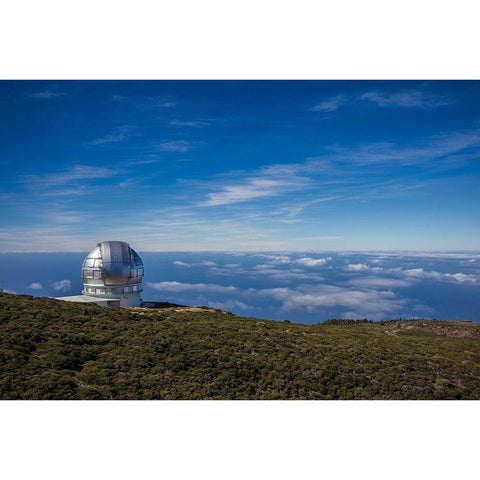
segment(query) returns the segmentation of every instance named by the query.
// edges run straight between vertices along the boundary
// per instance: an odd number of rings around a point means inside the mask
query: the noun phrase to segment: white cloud
[[[174,261],[173,263],[176,267],[187,268],[198,266],[209,267],[214,267],[218,265],[215,262],[211,261],[203,261],[196,263],[188,263],[180,261]]]
[[[113,169],[102,167],[98,167],[86,165],[77,165],[66,171],[42,175],[28,175],[20,177],[20,181],[27,184],[33,184],[44,187],[55,187],[78,181],[108,178],[118,175],[119,171]]]
[[[80,185],[74,188],[56,188],[50,189],[52,190],[47,189],[48,185],[40,185],[38,186],[43,187],[36,192],[48,200],[51,198],[56,199],[59,197],[65,198],[69,197],[73,197],[86,195],[90,193],[90,191],[86,185]],[[32,183],[31,187],[35,186]]]
[[[261,275],[269,276],[273,280],[279,281],[290,280],[301,280],[320,281],[324,279],[320,276],[313,273],[308,273],[298,269],[288,270],[277,269],[270,265],[258,265],[253,268],[251,272],[252,276]]]
[[[245,268],[239,264],[229,264],[222,267],[215,267],[209,270],[210,274],[228,276],[247,276],[255,278],[260,275],[270,277],[270,280],[279,281],[302,280],[317,282],[323,280],[323,277],[312,271],[307,272],[300,268],[294,268],[295,265],[307,266],[309,268],[319,265],[324,265],[326,261],[331,260],[331,256],[324,259],[312,259],[308,257],[302,258],[299,264],[297,260],[293,260],[287,255],[261,254],[252,254],[252,256],[266,258],[268,262]],[[287,270],[283,267],[289,267]]]
[[[453,282],[464,285],[477,284],[477,276],[464,273],[445,274],[420,268],[369,268],[366,263],[351,263],[346,266],[334,266],[339,271],[350,272],[350,278],[337,282],[326,284],[325,279],[316,274],[317,270],[309,270],[310,265],[326,265],[332,257],[308,257],[292,258],[293,254],[279,253],[251,253],[252,258],[259,257],[266,260],[264,264],[247,266],[236,264],[208,269],[209,273],[241,276],[243,279],[250,277],[258,281],[260,276],[268,277],[270,282],[278,282],[279,287],[267,288],[244,288],[206,283],[193,283],[169,282],[149,283],[148,286],[162,292],[173,294],[182,302],[198,302],[226,310],[240,310],[250,308],[258,304],[267,305],[279,312],[308,313],[321,315],[320,321],[331,316],[348,318],[352,316],[377,320],[400,317],[408,318],[427,313],[428,306],[418,305],[411,299],[399,297],[393,290],[411,287],[426,279],[445,282]]]
[[[475,262],[475,259],[480,259],[480,254],[470,252],[466,253],[459,253],[427,251],[401,251],[381,252],[380,256],[378,252],[366,251],[359,251],[356,253],[360,253],[363,255],[376,256],[381,259],[389,258],[390,257],[407,258],[411,257],[415,258],[419,257],[424,258],[445,259],[471,259]]]
[[[66,292],[70,290],[71,288],[71,281],[67,279],[63,279],[65,280],[60,280],[53,282],[52,287],[57,291],[62,291]]]
[[[370,318],[375,320],[380,319],[384,319],[386,315],[395,313],[400,311],[406,304],[405,300],[397,298],[393,292],[389,291],[365,290],[356,290],[349,288],[328,285],[300,286],[295,289],[283,288],[266,289],[257,291],[260,295],[269,296],[282,303],[282,310],[304,310],[311,313],[327,308],[343,307],[358,312],[361,316]]]
[[[248,270],[239,265],[235,266],[232,266],[236,264],[232,264],[230,265],[225,265],[222,267],[214,267],[209,269],[209,273],[214,275],[225,276],[236,276],[249,274]]]
[[[63,211],[65,212],[60,212],[48,214],[47,217],[49,220],[57,224],[58,223],[62,224],[67,223],[74,223],[85,222],[86,218],[84,215],[74,211]]]
[[[298,217],[306,208],[318,203],[325,202],[329,202],[337,199],[339,197],[333,196],[323,197],[312,200],[311,201],[298,203],[294,205],[290,205],[286,207],[283,207],[278,210],[273,212],[274,215],[278,215],[276,221],[286,223],[295,223],[299,221]]]
[[[174,261],[173,264],[174,266],[182,268],[189,268],[191,265],[187,263],[180,261]]]
[[[183,292],[208,293],[220,293],[227,294],[231,293],[238,292],[238,288],[231,286],[224,286],[213,284],[196,283],[198,284],[183,283],[174,281],[166,282],[160,282],[156,283],[148,282],[147,285],[152,288],[161,291],[172,292],[176,293]]]
[[[236,185],[228,185],[221,187],[218,192],[212,192],[208,194],[208,200],[202,203],[203,206],[217,206],[249,201],[261,198],[276,196],[281,194],[286,191],[299,188],[301,183],[298,179],[276,178],[262,177],[254,177],[246,179],[244,182]]]
[[[131,129],[128,127],[121,127],[117,132],[113,134],[109,134],[103,137],[97,139],[93,141],[93,145],[100,145],[112,143],[117,143],[125,140],[130,137]]]
[[[278,310],[283,311],[319,313],[332,308],[358,312],[360,316],[378,320],[387,318],[389,314],[398,315],[407,304],[406,300],[400,299],[390,290],[378,290],[370,288],[365,285],[361,289],[356,289],[349,286],[338,286],[323,284],[303,285],[293,288],[285,287],[262,289],[242,289],[237,287],[203,283],[191,284],[172,281],[173,282],[147,283],[148,287],[153,288],[159,291],[182,295],[182,299],[189,298],[193,301],[206,301],[209,306],[228,310],[243,309],[249,308],[248,304],[259,301],[264,302],[265,297],[279,303]],[[208,299],[208,295],[220,295],[227,295],[227,299],[219,300],[215,298]],[[274,274],[296,275],[296,272],[285,271],[273,271]],[[299,275],[307,276],[312,281],[312,277],[304,273]]]
[[[388,288],[392,288],[407,287],[412,285],[412,282],[402,279],[369,276],[367,277],[351,279],[345,283],[355,287],[363,288],[372,288],[376,289],[379,288],[383,289]]]
[[[415,108],[436,107],[446,105],[449,103],[446,98],[434,95],[428,94],[420,90],[408,90],[404,91],[390,92],[373,91],[367,92],[363,94],[349,97],[342,94],[336,95],[326,99],[314,106],[311,110],[326,113],[335,111],[350,102],[356,102],[363,100],[369,101],[374,103],[380,107],[392,107]]]
[[[186,152],[192,149],[191,145],[187,142],[182,140],[178,140],[176,141],[170,141],[161,143],[158,145],[158,149],[162,151],[173,152]]]
[[[32,282],[27,288],[35,290],[38,290],[43,288],[41,283],[37,282]]]
[[[414,145],[403,146],[388,142],[367,144],[346,148],[335,145],[327,147],[324,155],[307,159],[303,163],[276,164],[265,166],[248,174],[231,171],[229,175],[237,177],[235,181],[226,179],[220,181],[215,179],[213,188],[206,184],[210,190],[206,195],[205,200],[199,202],[197,206],[215,207],[246,202],[252,202],[275,197],[285,196],[299,190],[315,188],[323,197],[287,206],[269,211],[269,221],[293,224],[305,208],[310,207],[316,203],[338,201],[380,198],[393,198],[424,189],[429,180],[411,182],[386,175],[380,179],[375,175],[373,180],[367,180],[366,175],[359,177],[358,166],[375,168],[381,164],[398,166],[421,165],[432,171],[441,171],[452,168],[460,162],[471,161],[464,158],[466,149],[476,148],[480,146],[480,131],[474,130],[464,132],[455,132],[426,138],[421,142]],[[339,235],[325,235],[325,240],[335,239]]]
[[[451,274],[450,278],[455,279],[457,282],[462,283],[477,283],[478,277],[476,276],[461,273]],[[448,274],[443,274],[446,275],[450,275]]]
[[[333,259],[330,257],[315,259],[308,257],[304,257],[296,260],[294,262],[303,266],[310,267],[322,266],[326,264],[329,261]]]
[[[337,110],[341,106],[347,103],[348,99],[345,95],[337,95],[332,97],[321,102],[312,108],[312,110],[322,112],[331,112]]]
[[[172,125],[186,127],[200,127],[207,126],[211,123],[204,121],[187,121],[173,120],[171,123]]]
[[[418,268],[404,269],[400,267],[385,268],[381,267],[377,267],[369,268],[366,264],[360,263],[358,264],[350,264],[343,268],[345,271],[354,272],[363,272],[368,271],[383,275],[382,277],[375,276],[364,277],[352,279],[346,282],[347,284],[359,287],[404,287],[412,285],[416,281],[422,279],[429,279],[444,282],[467,284],[475,284],[480,283],[480,275],[468,274],[458,272],[453,274],[434,271],[429,271],[422,268]]]
[[[428,278],[440,281],[452,282],[465,284],[464,283],[476,284],[479,280],[479,276],[475,275],[459,273],[451,274],[446,273],[442,273],[435,271],[427,271],[422,268],[416,268],[414,269],[403,270],[401,269],[391,269],[395,271],[399,271],[403,275],[408,277],[421,278]]]
[[[363,94],[360,98],[364,100],[369,100],[381,107],[397,106],[398,107],[435,107],[448,104],[448,102],[443,98],[436,96],[427,94],[418,90],[412,90],[408,91],[404,91],[390,93],[374,91]]]
[[[442,167],[446,168],[455,165],[455,160],[462,151],[469,148],[480,146],[480,134],[478,130],[460,133],[456,132],[447,134],[428,137],[423,142],[413,146],[401,146],[388,142],[380,142],[361,145],[351,148],[335,146],[327,147],[331,154],[328,158],[335,164],[343,165],[343,172],[347,165],[373,165],[383,163],[401,165],[410,165],[431,164],[432,160],[444,158],[448,159],[448,164]],[[314,169],[316,161],[322,159],[311,159],[310,164]],[[477,158],[478,154],[471,157]]]
[[[135,108],[142,109],[170,108],[176,105],[176,102],[172,99],[168,97],[157,96],[153,96],[135,95],[131,96],[115,94],[110,99],[115,102],[120,102],[128,105]]]
[[[358,272],[368,270],[368,266],[367,265],[362,263],[357,263],[359,264],[349,264],[346,266],[344,268],[345,271],[356,272]]]
[[[316,241],[314,242],[324,241],[328,241],[342,239],[343,237],[344,236],[336,235],[320,235],[316,236],[309,236],[303,237],[303,240]]]
[[[53,86],[46,89],[35,92],[34,92],[29,96],[36,99],[45,100],[56,98],[66,95],[66,93],[59,90],[56,86]]]
[[[420,268],[404,269],[400,267],[385,268],[379,267],[370,268],[366,265],[361,263],[359,264],[350,264],[343,269],[351,272],[363,272],[367,270],[373,272],[384,275],[386,275],[381,277],[375,276],[364,277],[347,280],[347,284],[359,287],[403,287],[412,285],[415,281],[423,279],[429,279],[444,282],[467,284],[475,284],[480,283],[480,275],[457,273],[453,274],[434,271],[430,271]]]
[[[255,256],[264,258],[268,259],[268,263],[270,264],[279,265],[284,265],[292,263],[292,259],[288,255],[278,254],[264,254],[260,253],[258,254],[254,254]]]
[[[71,228],[76,224],[61,224],[57,223],[39,227],[32,226],[0,229],[0,243],[7,247],[5,251],[18,252],[84,252],[92,249],[92,236],[81,228],[74,231]],[[112,234],[112,238],[116,238]],[[104,238],[111,236],[107,235]]]
[[[226,181],[218,185],[217,191],[211,192],[207,194],[208,200],[201,203],[200,206],[215,206],[232,204],[249,201],[257,199],[277,196],[304,188],[311,183],[311,179],[304,177],[298,175],[298,167],[294,164],[277,164],[263,167],[257,170],[250,175],[233,184],[225,185]],[[238,173],[232,172],[235,176],[238,177]]]

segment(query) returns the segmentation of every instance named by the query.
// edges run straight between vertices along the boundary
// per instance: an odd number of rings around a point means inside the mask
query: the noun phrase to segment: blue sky
[[[0,252],[88,251],[99,241],[116,239],[127,241],[138,251],[239,250],[463,250],[480,248],[480,82],[268,81],[253,81],[65,82],[1,81],[0,86],[0,197],[1,203]]]

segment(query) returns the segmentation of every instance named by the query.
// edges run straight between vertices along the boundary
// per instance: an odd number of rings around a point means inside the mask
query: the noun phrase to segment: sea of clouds
[[[480,320],[480,253],[464,252],[339,252],[305,253],[294,252],[226,253],[205,252],[153,253],[141,253],[145,266],[143,300],[164,301],[189,305],[203,305],[230,311],[240,315],[312,323],[332,318],[368,318],[374,320],[397,318],[427,318]],[[76,253],[56,254],[0,254],[0,274],[4,280],[5,291],[42,296],[58,296],[80,294],[82,286],[79,273],[84,254]]]

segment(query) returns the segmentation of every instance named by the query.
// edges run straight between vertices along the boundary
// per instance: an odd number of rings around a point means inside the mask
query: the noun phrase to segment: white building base
[[[84,295],[75,295],[77,296],[55,297],[53,297],[57,300],[65,301],[69,302],[86,303],[93,303],[101,306],[112,307],[120,307],[121,305],[119,299],[112,299],[98,298],[90,296]]]
[[[55,297],[55,299],[69,302],[90,303],[94,303],[101,306],[114,307],[134,307],[141,306],[142,302],[140,297],[140,293],[132,293],[130,294],[126,294],[112,295],[107,297],[103,296],[104,297],[86,295],[82,295],[62,297]]]

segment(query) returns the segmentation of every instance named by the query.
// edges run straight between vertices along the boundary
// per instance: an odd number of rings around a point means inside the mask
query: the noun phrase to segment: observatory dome
[[[82,276],[84,287],[82,293],[87,296],[105,299],[120,300],[120,306],[141,306],[142,279],[144,274],[144,266],[140,257],[126,242],[116,241],[100,242],[86,257],[82,266]]]

